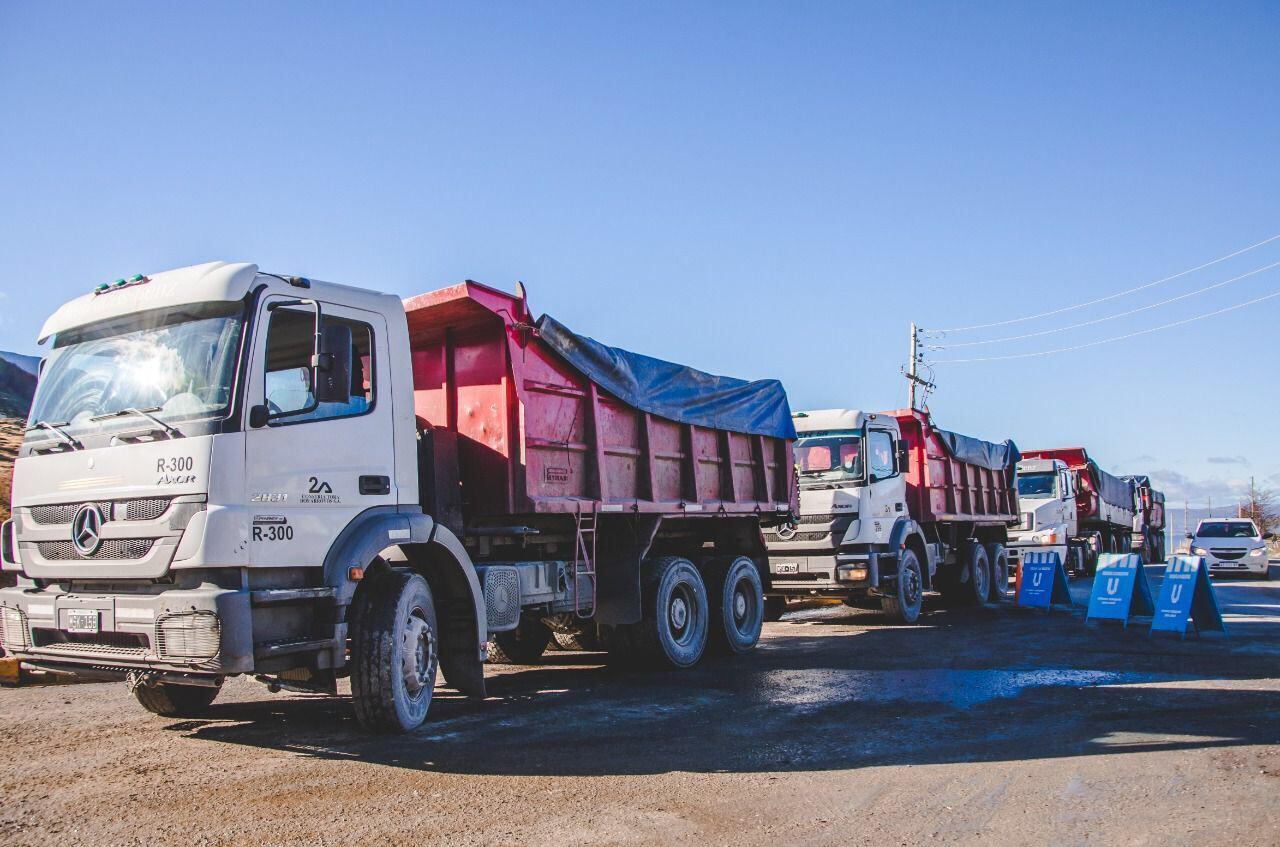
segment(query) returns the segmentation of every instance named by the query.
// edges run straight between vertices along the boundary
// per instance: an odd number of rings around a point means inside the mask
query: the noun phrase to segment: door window
[[[874,430],[869,433],[868,439],[869,461],[870,473],[879,481],[896,475],[892,437],[888,432]]]
[[[323,327],[344,326],[350,329],[352,340],[352,359],[350,363],[350,390],[345,399],[316,403],[311,362],[315,346],[315,312],[292,309],[278,309],[272,313],[266,341],[265,398],[273,425],[360,415],[371,410],[376,399],[373,375],[373,330],[369,324],[331,315],[323,316]]]

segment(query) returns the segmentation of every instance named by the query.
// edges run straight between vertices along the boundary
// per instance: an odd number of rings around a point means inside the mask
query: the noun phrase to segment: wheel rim
[[[696,601],[690,586],[684,583],[680,583],[673,589],[668,606],[668,620],[673,640],[681,646],[687,645],[693,641],[695,627]]]
[[[917,567],[909,566],[903,569],[902,589],[904,605],[914,608],[919,601],[922,593],[921,578]]]
[[[418,699],[426,692],[430,692],[434,685],[435,646],[430,626],[422,609],[415,606],[409,613],[403,630],[402,643],[401,671],[405,689],[411,698]]]
[[[761,612],[758,606],[753,583],[744,575],[735,581],[731,600],[731,624],[737,633],[744,636],[752,635],[755,629],[755,623]]]
[[[973,582],[975,593],[980,599],[985,599],[988,594],[988,578],[987,569],[981,566],[975,557],[971,567],[971,577]]]

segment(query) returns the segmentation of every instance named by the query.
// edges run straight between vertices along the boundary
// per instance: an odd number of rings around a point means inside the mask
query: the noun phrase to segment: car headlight
[[[1262,556],[1266,553],[1265,548],[1258,548],[1250,551],[1249,556],[1256,557]]]
[[[1194,555],[1201,556],[1207,555],[1207,551],[1203,548],[1197,547],[1192,547],[1190,552]]]

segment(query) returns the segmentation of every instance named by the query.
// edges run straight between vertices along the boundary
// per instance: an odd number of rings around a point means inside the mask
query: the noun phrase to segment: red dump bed
[[[887,413],[897,419],[908,453],[908,469],[906,475],[907,506],[910,514],[918,523],[955,522],[973,522],[983,524],[1008,523],[1017,519],[1016,467],[1014,463],[997,470],[957,458],[941,434],[931,423],[926,413],[916,410],[904,409]]]
[[[557,355],[538,337],[525,300],[470,281],[405,301],[413,360],[415,407],[421,429],[457,433],[457,473],[461,480],[463,513],[468,523],[524,514],[585,511],[658,512],[677,514],[761,513],[771,522],[796,509],[791,441],[679,423],[644,412],[610,395]]]

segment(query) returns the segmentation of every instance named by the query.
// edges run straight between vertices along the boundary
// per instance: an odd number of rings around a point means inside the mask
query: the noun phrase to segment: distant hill
[[[40,360],[39,357],[13,353],[5,351],[0,351],[0,360],[5,360],[15,365],[33,375],[37,374]]]
[[[11,362],[6,358],[0,358],[0,417],[27,419],[36,385],[36,377],[34,373],[17,364]]]

